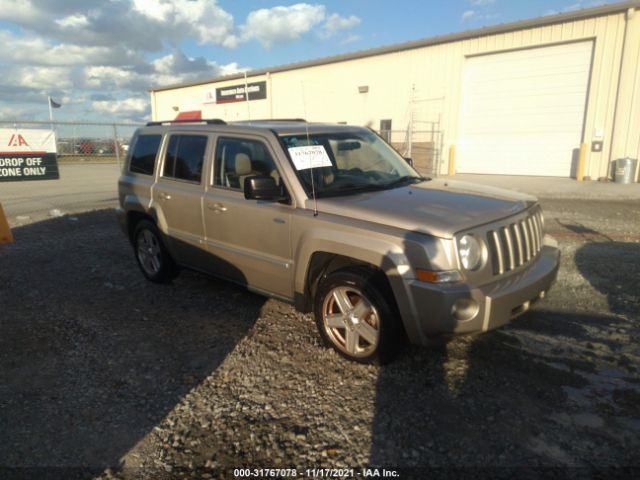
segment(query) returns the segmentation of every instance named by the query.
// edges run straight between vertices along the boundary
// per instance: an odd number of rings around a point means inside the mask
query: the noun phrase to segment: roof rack
[[[169,125],[179,123],[193,123],[197,124],[200,123],[220,125],[225,125],[228,123],[221,119],[202,119],[198,120],[186,119],[174,119],[176,120],[154,121],[149,122],[145,125],[148,126]]]
[[[298,123],[307,123],[306,119],[300,118],[279,118],[275,119],[255,119],[249,120],[233,121],[237,124],[240,123],[244,124],[249,123],[293,123],[291,122]]]

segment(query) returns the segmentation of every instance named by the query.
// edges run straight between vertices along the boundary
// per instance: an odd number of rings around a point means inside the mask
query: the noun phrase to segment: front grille
[[[542,216],[539,209],[533,214],[514,222],[487,232],[487,241],[495,275],[501,275],[529,262],[542,250],[543,232]]]

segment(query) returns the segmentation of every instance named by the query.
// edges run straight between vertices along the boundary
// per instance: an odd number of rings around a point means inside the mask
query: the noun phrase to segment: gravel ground
[[[483,335],[458,338],[431,348],[407,347],[394,364],[383,368],[349,363],[321,345],[311,317],[296,313],[292,307],[193,272],[185,272],[168,287],[147,283],[137,269],[130,246],[118,228],[111,209],[52,219],[14,228],[15,244],[0,247],[0,467],[0,477],[41,478],[234,478],[233,468],[299,468],[298,476],[311,467],[351,468],[360,474],[363,467],[401,468],[402,478],[434,476],[488,476],[523,473],[583,476],[592,469],[640,467],[640,213],[636,202],[546,201],[547,227],[559,240],[563,256],[558,282],[544,301],[508,326]],[[637,475],[639,470],[616,470],[618,477]]]

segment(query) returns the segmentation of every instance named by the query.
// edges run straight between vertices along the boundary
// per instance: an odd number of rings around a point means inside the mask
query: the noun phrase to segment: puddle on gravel
[[[469,352],[471,345],[474,340],[472,337],[461,337],[449,343],[446,345],[447,353],[446,359],[443,365],[444,379],[446,383],[449,393],[453,398],[457,398],[461,387],[466,381],[469,368]]]

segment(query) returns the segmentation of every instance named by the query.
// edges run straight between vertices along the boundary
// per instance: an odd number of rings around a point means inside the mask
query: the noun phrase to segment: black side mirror
[[[270,176],[250,176],[244,179],[244,195],[245,199],[264,200],[269,200],[276,201],[281,199],[282,195],[279,187],[278,187],[274,178]]]
[[[413,161],[411,157],[404,157],[404,159],[409,165],[413,166]]]

